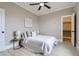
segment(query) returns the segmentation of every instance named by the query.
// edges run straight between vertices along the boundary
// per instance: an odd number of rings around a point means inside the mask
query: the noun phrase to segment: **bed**
[[[44,54],[42,55],[47,55],[51,54],[51,53],[53,49],[57,44],[57,42],[58,42],[56,38],[52,36],[40,35],[36,35],[38,36],[28,37],[26,40],[25,45],[29,47],[35,52],[40,52]]]

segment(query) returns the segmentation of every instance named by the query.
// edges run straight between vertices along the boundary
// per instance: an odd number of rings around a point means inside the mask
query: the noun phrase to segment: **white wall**
[[[9,2],[0,2],[0,8],[1,8],[5,9],[6,15],[6,44],[7,44],[11,43],[9,42],[12,38],[12,35],[13,31],[18,30],[23,31],[23,32],[27,30],[38,30],[38,25],[37,21],[38,17],[37,16],[33,14],[28,11],[27,11],[24,9],[13,3]],[[31,28],[25,28],[24,26],[24,22],[26,16],[28,19],[28,17],[32,19],[33,21],[33,27]]]
[[[72,8],[68,8],[70,9],[67,9],[59,11],[45,15],[39,17],[39,26],[40,34],[50,35],[54,36],[58,39],[61,39],[61,16],[68,15],[72,14],[74,11],[74,9]]]

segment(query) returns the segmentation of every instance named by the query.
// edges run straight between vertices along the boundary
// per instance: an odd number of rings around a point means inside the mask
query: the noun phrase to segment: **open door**
[[[6,50],[5,49],[5,13],[4,9],[1,9],[0,7],[0,51]]]
[[[76,47],[76,16],[74,12],[71,16],[72,17],[72,21],[71,25],[72,23],[71,30],[71,41],[73,46]]]

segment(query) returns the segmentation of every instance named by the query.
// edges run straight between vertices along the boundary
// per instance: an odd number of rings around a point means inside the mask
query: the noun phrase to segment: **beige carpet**
[[[71,45],[69,44],[63,43],[59,43],[53,50],[51,54],[49,55],[52,56],[79,56],[79,51],[77,51],[77,49]],[[10,49],[9,50],[2,52],[0,52],[0,56],[44,56],[40,53],[39,55],[39,53],[35,53],[30,50],[32,49],[26,48],[23,48],[19,49],[14,49],[16,50]]]

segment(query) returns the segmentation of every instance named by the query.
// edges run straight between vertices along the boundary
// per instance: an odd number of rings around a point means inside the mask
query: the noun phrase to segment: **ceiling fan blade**
[[[45,2],[43,3],[47,3],[49,2]]]
[[[43,5],[49,9],[51,8],[51,7],[45,4]]]
[[[42,9],[41,8],[41,6],[39,6],[38,10]]]
[[[39,3],[31,3],[33,4],[28,4],[31,5],[39,5]]]

